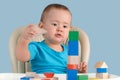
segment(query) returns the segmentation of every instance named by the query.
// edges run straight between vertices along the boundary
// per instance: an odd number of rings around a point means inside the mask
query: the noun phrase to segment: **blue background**
[[[94,66],[97,61],[104,61],[108,64],[109,68],[109,70],[108,68],[109,73],[120,75],[120,66],[119,62],[120,58],[120,35],[119,37],[120,31],[120,0],[67,0],[69,1],[65,0],[0,0],[0,73],[7,72],[12,72],[11,68],[11,64],[10,60],[8,44],[11,33],[13,31],[18,27],[27,25],[31,23],[37,24],[39,22],[41,13],[42,11],[46,6],[47,5],[51,3],[60,3],[66,5],[71,11],[73,16],[73,20],[72,24],[81,28],[87,33],[90,39],[91,49],[91,53],[89,63],[89,72],[95,72],[95,70]]]

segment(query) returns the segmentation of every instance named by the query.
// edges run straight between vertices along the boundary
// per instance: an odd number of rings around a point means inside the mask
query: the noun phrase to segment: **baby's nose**
[[[63,28],[59,26],[57,29],[57,31],[58,31],[62,32],[63,30]]]

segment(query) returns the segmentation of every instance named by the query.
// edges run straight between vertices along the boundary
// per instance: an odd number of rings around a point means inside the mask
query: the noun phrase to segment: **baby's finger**
[[[85,67],[87,66],[87,63],[86,62],[82,62],[82,66]]]
[[[88,67],[87,66],[83,68],[83,71],[86,72],[88,71]]]
[[[87,67],[84,71],[86,74],[88,71]]]
[[[80,70],[82,70],[82,63],[80,63],[79,66]]]

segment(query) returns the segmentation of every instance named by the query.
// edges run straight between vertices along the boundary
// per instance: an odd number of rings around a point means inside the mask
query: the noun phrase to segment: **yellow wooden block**
[[[101,79],[95,78],[89,78],[89,80],[99,80]]]

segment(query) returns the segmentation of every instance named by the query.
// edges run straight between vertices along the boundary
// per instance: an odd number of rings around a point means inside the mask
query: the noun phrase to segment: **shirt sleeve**
[[[31,42],[30,44],[29,42],[28,49],[30,53],[30,60],[33,60],[35,57],[37,53],[38,52],[37,47],[35,43],[36,42]]]

